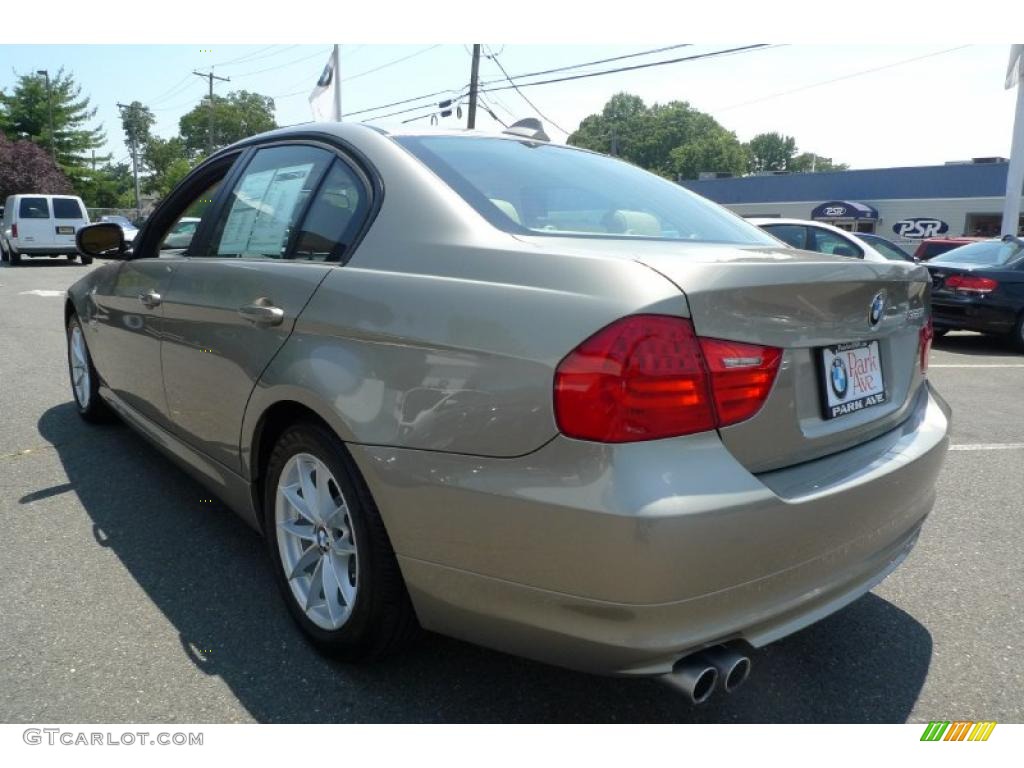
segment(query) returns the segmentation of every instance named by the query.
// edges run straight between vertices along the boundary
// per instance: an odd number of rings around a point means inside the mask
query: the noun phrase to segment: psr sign
[[[922,217],[917,217],[900,220],[893,225],[893,230],[898,236],[908,239],[922,239],[943,234],[949,230],[946,222],[934,218]]]

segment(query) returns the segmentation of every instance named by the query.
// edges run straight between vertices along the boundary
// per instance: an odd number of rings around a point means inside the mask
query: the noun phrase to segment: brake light
[[[926,373],[928,368],[930,350],[934,337],[934,329],[932,319],[930,316],[919,332],[920,368],[922,373]]]
[[[725,426],[745,420],[753,416],[763,404],[774,382],[781,357],[781,349],[715,339],[701,339],[700,343],[709,372],[719,426]]]
[[[18,236],[18,224],[13,222],[12,227],[12,237],[17,238]]]
[[[965,275],[952,275],[945,280],[945,287],[950,290],[983,295],[991,292],[998,287],[998,282],[990,278]]]
[[[705,431],[749,418],[760,409],[772,385],[782,353],[778,349],[697,337],[690,320],[663,315],[640,315],[623,318],[586,339],[557,366],[554,385],[554,408],[559,429],[569,437],[613,443],[658,439]]]

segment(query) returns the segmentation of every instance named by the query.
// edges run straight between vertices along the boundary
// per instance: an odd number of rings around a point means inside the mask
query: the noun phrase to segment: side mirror
[[[123,231],[120,225],[112,222],[103,222],[82,227],[76,234],[76,246],[79,253],[86,256],[104,259],[122,259],[127,252]]]

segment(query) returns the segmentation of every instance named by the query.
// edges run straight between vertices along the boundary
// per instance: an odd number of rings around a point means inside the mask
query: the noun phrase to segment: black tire
[[[264,478],[262,511],[265,536],[274,574],[289,611],[306,635],[321,651],[346,661],[372,661],[399,652],[415,638],[419,628],[394,552],[373,498],[343,443],[332,431],[317,423],[305,422],[290,427],[279,438],[268,460]],[[299,453],[311,454],[324,463],[334,476],[347,505],[359,563],[358,589],[349,617],[338,629],[327,630],[314,623],[298,603],[286,577],[278,545],[279,531],[275,521],[275,506],[278,482],[288,460]]]
[[[1014,331],[1012,332],[1011,341],[1012,345],[1019,351],[1024,352],[1024,312],[1022,312],[1017,321]]]
[[[20,264],[21,255],[13,249],[8,252],[8,259],[11,266],[16,266]]]
[[[86,399],[84,405],[80,400],[74,384],[74,374],[72,362],[72,333],[76,327],[81,333],[81,326],[77,315],[71,314],[66,331],[68,368],[73,400],[80,418],[92,423],[97,423],[109,421],[113,415],[109,408],[99,395],[99,378],[94,366],[83,334],[82,341],[89,377]]]
[[[91,265],[93,262],[93,257],[81,255],[79,258],[82,265]],[[74,257],[71,257],[73,261]]]
[[[950,329],[946,328],[934,328],[934,338],[942,338],[948,333]]]

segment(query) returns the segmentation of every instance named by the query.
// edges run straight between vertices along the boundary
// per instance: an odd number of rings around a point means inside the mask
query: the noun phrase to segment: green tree
[[[813,171],[818,172],[848,170],[849,166],[843,163],[834,163],[831,158],[805,152],[793,157],[788,166],[788,170],[795,172],[809,172]]]
[[[796,153],[796,140],[792,137],[773,132],[756,135],[747,145],[751,159],[751,169],[756,172],[765,171],[781,171],[790,170],[789,166]]]
[[[166,196],[173,188],[193,167],[193,158],[181,137],[165,138],[151,137],[142,148],[142,162],[149,173],[141,184],[145,192],[155,194],[160,198]]]
[[[212,102],[212,114],[213,136],[210,142],[210,98],[205,98],[203,102],[180,118],[179,131],[187,149],[194,153],[206,153],[210,144],[216,149],[248,137],[277,127],[274,117],[275,104],[272,98],[243,90],[229,93],[226,97],[214,95]]]
[[[124,132],[126,144],[131,147],[133,140],[140,149],[150,138],[150,131],[155,121],[155,117],[150,109],[138,101],[134,101],[121,110],[121,116],[122,128]]]
[[[17,82],[11,94],[0,94],[0,130],[12,138],[29,140],[49,151],[53,147],[58,165],[75,182],[84,176],[91,161],[90,152],[103,146],[106,137],[101,125],[92,129],[85,126],[95,117],[96,109],[90,107],[90,99],[81,95],[81,88],[75,82],[73,76],[61,68],[50,80],[50,91],[48,95],[45,77],[38,74],[17,75]],[[50,135],[50,115],[52,105],[53,136]]]
[[[89,208],[122,208],[135,207],[132,170],[128,163],[120,163],[115,165],[105,164],[78,182],[75,189]]]
[[[588,116],[569,138],[568,143],[597,151],[614,154],[667,178],[676,179],[679,175],[694,178],[702,171],[716,171],[743,174],[747,167],[746,151],[733,133],[726,130],[711,116],[694,109],[686,102],[673,101],[663,105],[655,104],[648,108],[638,96],[620,92],[611,98],[600,113]]]

